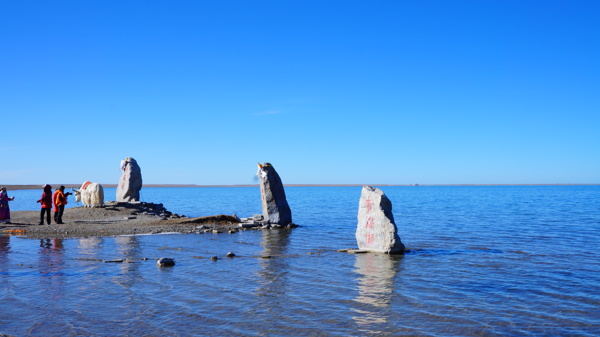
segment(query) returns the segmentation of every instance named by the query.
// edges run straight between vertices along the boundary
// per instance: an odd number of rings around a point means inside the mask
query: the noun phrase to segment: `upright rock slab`
[[[381,190],[370,186],[363,186],[359,203],[358,221],[356,233],[357,242],[360,250],[365,250],[371,252],[375,252],[393,254],[403,254],[405,247],[398,235],[392,212],[392,203]]]
[[[121,202],[125,202],[140,201],[140,191],[142,187],[142,180],[141,169],[134,158],[129,157],[121,161],[121,165],[120,168],[122,172],[121,177],[116,192],[116,201]]]
[[[274,168],[270,163],[266,162],[259,165],[257,175],[260,179],[260,185],[262,204],[262,208],[264,220],[272,224],[288,225],[292,223],[292,217],[290,208],[288,204],[282,182],[278,174]]]

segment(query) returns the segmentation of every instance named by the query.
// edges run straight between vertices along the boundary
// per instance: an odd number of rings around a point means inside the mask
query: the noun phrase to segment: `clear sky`
[[[524,1],[520,0],[428,1],[277,0],[273,1],[214,0],[166,1],[44,1],[0,1],[0,184],[78,183],[88,180],[104,183],[118,183],[120,160],[131,156],[139,162],[145,183],[202,184],[254,184],[256,162],[272,162],[285,183],[388,184],[600,183],[600,1]]]

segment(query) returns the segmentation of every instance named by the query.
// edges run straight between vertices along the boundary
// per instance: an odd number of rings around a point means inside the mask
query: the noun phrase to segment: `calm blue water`
[[[0,333],[22,336],[77,335],[93,336],[140,335],[171,336],[216,335],[232,336],[255,335],[341,336],[398,335],[427,336],[598,336],[600,330],[600,186],[499,186],[491,187],[381,187],[392,202],[401,239],[412,252],[402,256],[339,253],[334,250],[353,247],[360,187],[287,187],[286,192],[298,228],[291,230],[242,231],[235,234],[191,234],[57,240],[34,240],[13,236],[0,236]],[[143,201],[162,202],[173,212],[193,216],[234,213],[242,217],[260,213],[259,188],[143,188]],[[13,210],[36,210],[40,191],[8,191],[16,200],[10,204]],[[178,264],[172,268],[157,268],[153,258],[174,257]],[[130,259],[133,263],[102,263],[114,259]],[[114,189],[106,189],[106,200],[114,199]],[[230,250],[238,255],[232,259],[224,257]],[[217,262],[209,259],[214,255],[221,257]]]

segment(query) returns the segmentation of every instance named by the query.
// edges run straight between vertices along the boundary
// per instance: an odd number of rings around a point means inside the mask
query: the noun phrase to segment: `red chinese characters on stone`
[[[368,199],[367,198],[366,203],[367,212],[370,212],[372,209],[371,201],[372,200]]]
[[[120,180],[119,188],[124,189],[128,174],[127,171],[124,171],[121,177],[121,182]]]
[[[375,239],[375,234],[373,233],[366,233],[365,236],[365,243],[366,245],[370,245],[374,243]],[[374,224],[373,217],[369,216],[368,218],[367,216],[367,221],[365,227],[367,230],[372,231],[374,226]],[[370,199],[366,199],[365,202],[365,206],[367,209],[367,213],[370,213],[372,209],[372,203]]]

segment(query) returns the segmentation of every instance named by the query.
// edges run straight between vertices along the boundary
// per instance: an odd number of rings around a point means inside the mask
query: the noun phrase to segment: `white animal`
[[[99,207],[104,205],[104,191],[102,186],[98,183],[92,183],[89,181],[84,182],[79,190],[74,190],[75,196],[77,202],[82,202],[84,206],[89,207]]]

